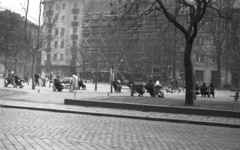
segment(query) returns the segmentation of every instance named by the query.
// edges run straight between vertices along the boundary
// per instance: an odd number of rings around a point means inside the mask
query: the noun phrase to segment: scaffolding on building
[[[103,74],[109,74],[111,68],[114,68],[118,75],[123,79],[127,76],[128,80],[132,79],[136,80],[139,78],[145,79],[157,74],[159,75],[162,70],[167,70],[163,68],[164,64],[168,64],[167,59],[170,56],[164,52],[166,48],[171,48],[171,42],[165,42],[173,39],[169,39],[164,32],[169,31],[169,27],[166,25],[165,29],[156,26],[159,25],[158,21],[162,21],[155,15],[145,17],[139,22],[129,22],[127,25],[118,21],[120,16],[115,15],[110,12],[96,12],[92,13],[86,13],[83,19],[82,26],[82,38],[81,49],[80,53],[84,62],[84,71],[91,73],[93,73],[97,71]],[[132,25],[135,28],[131,28]]]

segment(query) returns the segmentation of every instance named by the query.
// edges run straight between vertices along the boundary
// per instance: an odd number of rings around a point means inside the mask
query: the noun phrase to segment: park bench
[[[229,95],[229,97],[234,97],[234,100],[236,103],[239,98],[239,91],[237,91],[236,90],[235,95]]]
[[[64,86],[62,87],[67,88],[69,89],[69,92],[75,92],[73,91],[78,90],[78,77],[74,75],[72,76],[74,77],[70,77],[66,80],[64,80],[57,83],[64,84]],[[53,85],[53,91],[56,91],[56,86],[54,82],[55,80],[52,81]]]
[[[7,87],[8,87],[9,83],[10,85],[14,85],[12,86],[16,88],[17,87],[15,83],[14,78],[10,77],[5,77],[4,80],[4,86]]]
[[[144,92],[145,94],[146,85],[142,84],[130,84],[131,94],[131,96],[134,96],[134,92],[135,94],[136,92],[140,94],[137,96],[143,96]]]
[[[8,87],[9,83],[11,86],[12,84],[14,88],[17,88],[17,86],[20,86],[18,87],[23,88],[23,86],[22,85],[17,85],[15,82],[14,77],[5,77],[4,80],[4,87]],[[23,81],[24,80],[20,80],[21,84]]]
[[[69,81],[60,81],[61,84],[64,84],[64,89],[68,89],[70,85]],[[56,91],[56,87],[54,81],[50,81],[50,83],[53,83],[53,91]]]
[[[173,89],[169,90],[171,89],[166,89],[164,90],[168,93],[180,93],[181,91],[180,87],[179,89],[171,90]]]
[[[143,94],[144,94],[147,87],[145,84],[140,85],[142,84],[130,84],[131,94],[131,96],[134,96],[134,92],[135,94],[136,92],[140,94],[137,96],[143,96]],[[156,97],[156,88],[157,88],[159,87],[155,87],[153,84],[152,88],[153,92],[153,97]],[[143,91],[144,89],[144,93]]]

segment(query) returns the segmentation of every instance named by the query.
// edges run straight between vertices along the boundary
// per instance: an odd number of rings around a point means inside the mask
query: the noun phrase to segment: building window
[[[54,54],[54,58],[52,59],[57,60],[57,54]]]
[[[56,4],[56,10],[59,10],[60,6],[59,4]]]
[[[61,48],[64,48],[64,41],[61,41]]]
[[[77,35],[77,28],[73,28],[73,35]]]
[[[65,16],[62,16],[62,22],[66,21],[65,20]]]
[[[64,58],[63,54],[60,54],[60,61],[63,61],[63,56]]]
[[[50,54],[47,54],[47,60],[49,63],[50,59]]]
[[[202,82],[203,82],[204,76],[204,71],[196,70],[195,73],[195,82],[196,80],[198,84]]]
[[[49,10],[52,10],[52,5],[49,5]]]
[[[78,21],[78,16],[73,16],[73,21],[76,22]]]
[[[56,27],[55,32],[56,37],[58,34],[58,29]]]
[[[74,7],[75,9],[78,8],[78,3],[74,3]]]
[[[63,11],[66,7],[66,3],[63,3],[62,6]]]
[[[76,48],[77,46],[77,41],[73,41],[72,45],[73,43],[73,48]]]
[[[55,48],[58,48],[58,41],[55,41]]]
[[[61,31],[61,35],[64,36],[65,32],[65,28],[62,28]]]
[[[204,54],[196,54],[196,62],[202,62],[200,63],[204,62],[204,58],[205,58]]]

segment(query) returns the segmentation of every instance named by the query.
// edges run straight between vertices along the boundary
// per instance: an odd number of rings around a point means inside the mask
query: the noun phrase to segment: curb
[[[129,103],[113,102],[103,101],[105,102],[95,101],[79,100],[69,99],[65,99],[64,102],[64,104],[69,105],[74,105],[92,107],[112,108],[123,109],[131,110],[146,111],[157,112],[168,113],[187,114],[205,116],[225,117],[238,118],[240,118],[240,112],[236,111],[220,110],[214,110],[199,108],[180,107],[174,106],[153,105],[143,104]]]
[[[128,115],[114,114],[103,113],[97,112],[99,113],[91,112],[86,112],[74,110],[58,109],[47,108],[39,107],[35,107],[19,105],[8,105],[2,104],[0,107],[5,108],[24,109],[30,110],[45,111],[60,113],[67,113],[78,114],[89,115],[98,116],[113,117],[131,119],[145,120],[152,121],[160,121],[178,123],[192,124],[201,125],[216,126],[221,127],[240,128],[240,123],[238,126],[238,124],[220,123],[204,121],[198,121],[179,119],[161,118],[157,118],[145,117]]]

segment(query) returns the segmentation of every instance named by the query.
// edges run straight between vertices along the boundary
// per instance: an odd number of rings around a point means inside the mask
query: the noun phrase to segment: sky
[[[21,14],[21,16],[25,16],[25,13],[24,8],[26,9],[27,4],[27,0],[0,0],[0,4],[1,8],[8,9],[14,12]],[[33,22],[36,23],[37,23],[39,12],[39,4],[40,0],[30,0],[29,9],[28,19]]]

